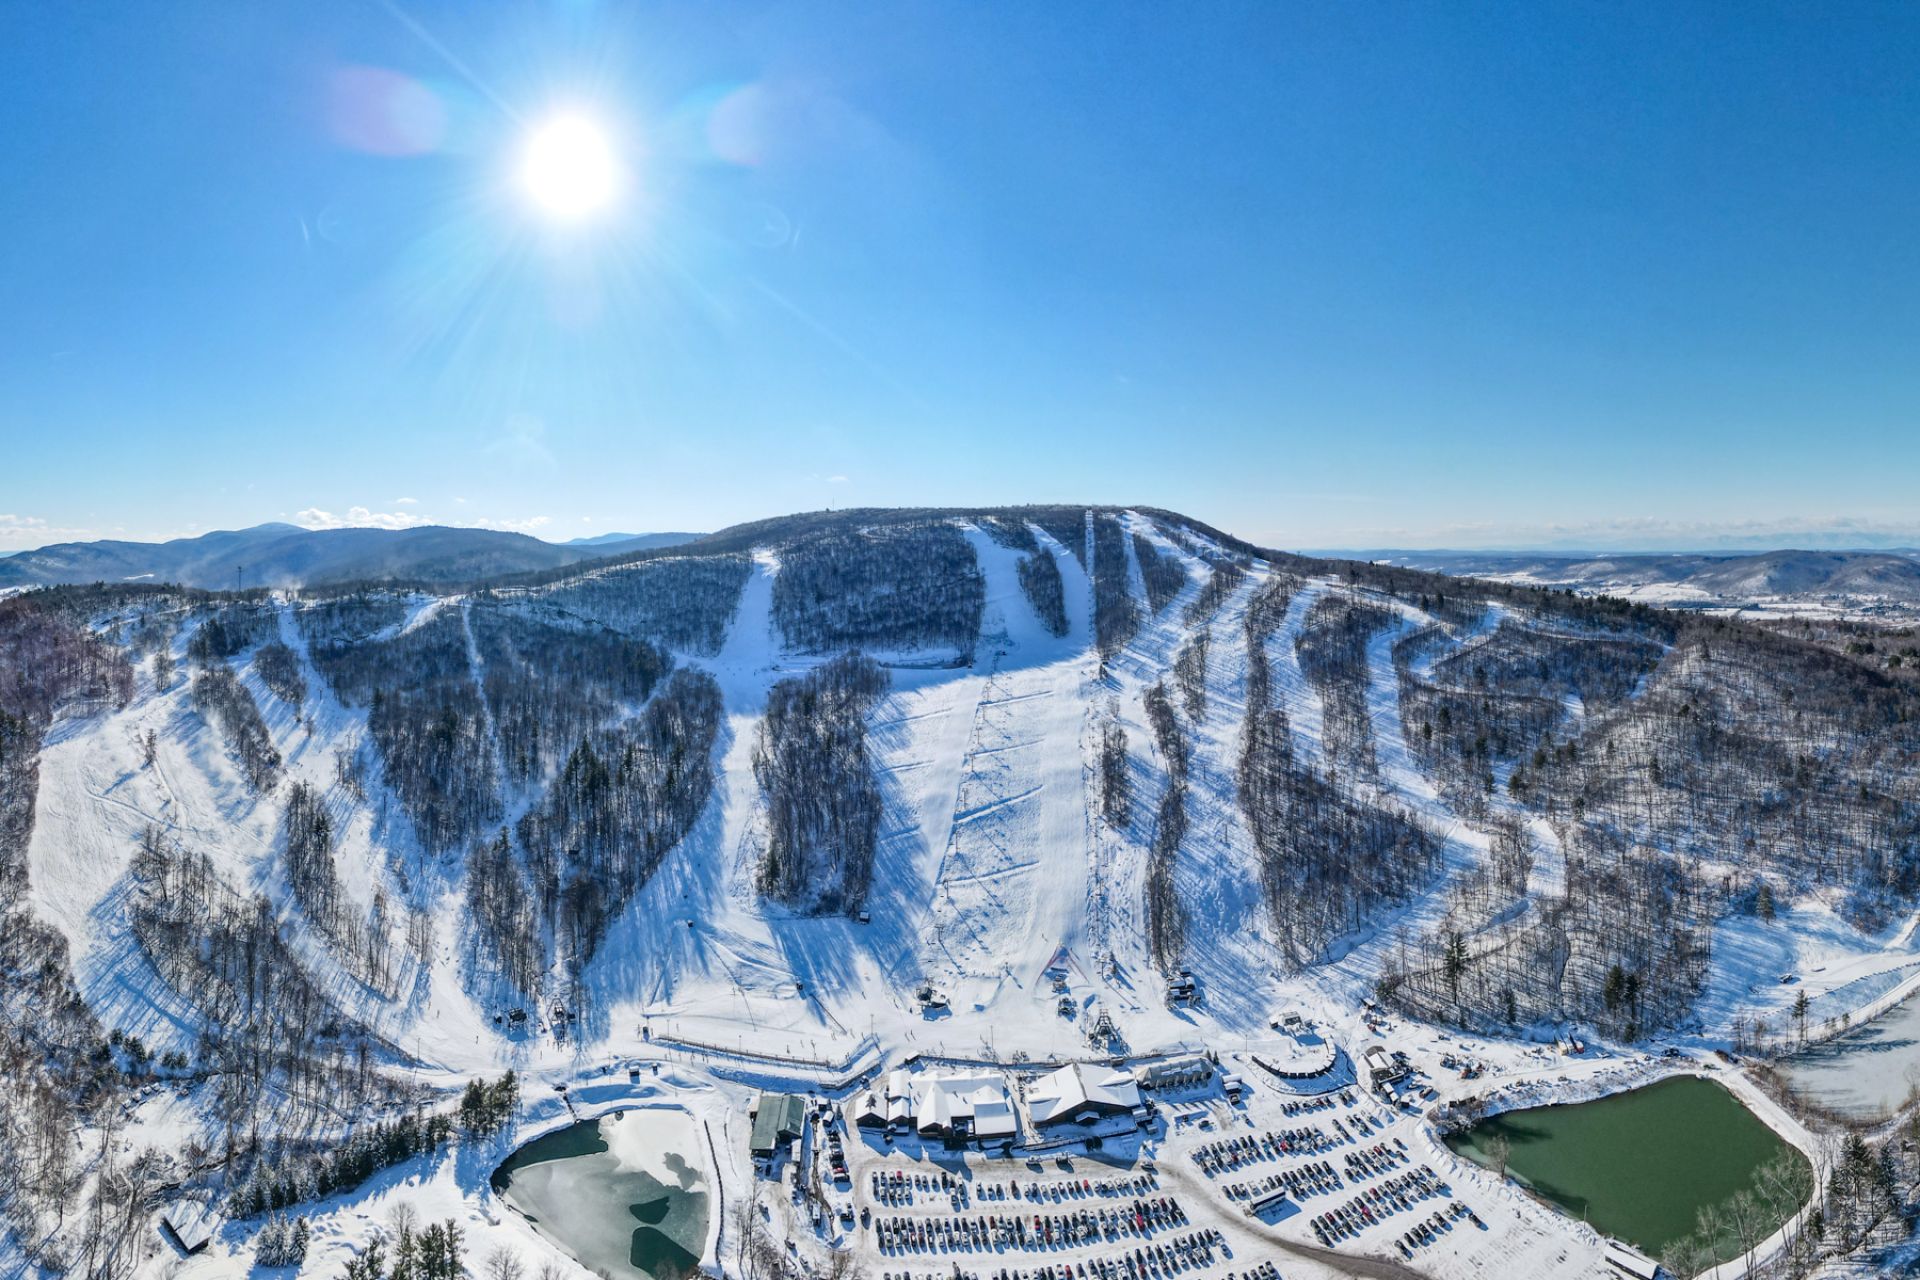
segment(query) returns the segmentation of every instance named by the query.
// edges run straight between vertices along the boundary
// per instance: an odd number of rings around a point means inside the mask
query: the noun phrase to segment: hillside
[[[1857,618],[1901,625],[1920,617],[1920,555],[1905,551],[1779,550],[1748,554],[1650,554],[1603,556],[1546,556],[1522,553],[1435,552],[1369,552],[1368,559],[1441,573],[1612,595],[1661,606],[1778,616]]]
[[[261,1135],[310,1136],[504,1067],[551,1080],[668,1042],[830,1063],[895,1061],[905,1052],[1002,1059],[1255,1041],[1288,1009],[1355,1036],[1371,999],[1408,1025],[1513,1044],[1574,1028],[1609,1045],[1746,1045],[1761,1021],[1783,1034],[1790,996],[1766,976],[1801,971],[1833,1015],[1869,1000],[1920,962],[1910,927],[1920,890],[1920,695],[1868,662],[1734,621],[1379,565],[1268,553],[1171,511],[1064,507],[818,513],[735,526],[684,545],[501,577],[481,587],[219,593],[155,586],[53,589],[0,601],[0,916],[8,932],[6,1046],[33,1078],[0,1108],[24,1132],[28,1105],[74,1109],[160,1073],[185,1082],[192,1140],[219,1156],[211,1186],[254,1166]],[[18,1238],[52,1228],[64,1175],[37,1156],[6,1207]],[[1205,995],[1198,1008],[1167,1003],[1165,982],[1185,970]],[[1064,1020],[1047,973],[1065,969],[1078,1007]],[[930,1022],[916,991],[944,993],[949,1014]],[[1437,1274],[1477,1274],[1467,1255]]]
[[[218,590],[251,587],[285,588],[362,581],[398,581],[417,584],[465,583],[499,575],[548,569],[592,559],[692,541],[698,534],[617,535],[562,545],[550,544],[523,534],[483,529],[430,526],[398,530],[356,528],[311,530],[285,524],[267,524],[241,530],[218,532],[160,543],[109,541],[56,544],[12,555],[0,562],[0,587],[91,583],[156,582]]]

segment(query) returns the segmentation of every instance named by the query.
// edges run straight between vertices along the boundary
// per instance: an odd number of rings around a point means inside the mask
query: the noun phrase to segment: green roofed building
[[[754,1113],[750,1145],[750,1154],[756,1159],[769,1159],[782,1146],[799,1137],[804,1129],[805,1103],[801,1096],[788,1094],[761,1093]]]

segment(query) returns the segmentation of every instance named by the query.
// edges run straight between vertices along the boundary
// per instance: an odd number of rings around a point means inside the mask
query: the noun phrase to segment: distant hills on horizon
[[[1667,607],[1801,612],[1835,610],[1850,614],[1882,614],[1901,621],[1920,615],[1920,550],[1822,550],[1782,549],[1759,552],[1699,553],[1644,553],[1584,555],[1474,551],[1378,551],[1347,553],[1347,557],[1447,574],[1576,591],[1588,595],[1612,595]]]
[[[153,581],[213,589],[264,586],[281,588],[386,580],[445,583],[557,568],[577,562],[688,543],[704,535],[690,532],[614,533],[553,544],[518,532],[432,525],[398,530],[355,528],[312,530],[281,522],[160,542],[105,540],[53,544],[0,557],[0,588],[108,582]]]

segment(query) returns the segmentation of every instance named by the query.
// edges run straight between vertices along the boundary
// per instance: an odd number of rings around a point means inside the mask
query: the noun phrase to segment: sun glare
[[[586,219],[606,209],[618,195],[622,170],[606,133],[594,121],[578,115],[564,115],[547,121],[527,136],[519,175],[525,192],[544,213],[557,220],[570,222]]]

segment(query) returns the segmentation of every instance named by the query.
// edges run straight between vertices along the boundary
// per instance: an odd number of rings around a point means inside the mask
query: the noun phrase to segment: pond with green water
[[[1725,1205],[1739,1192],[1763,1187],[1762,1167],[1781,1158],[1792,1163],[1800,1186],[1810,1186],[1810,1169],[1804,1156],[1775,1133],[1720,1083],[1686,1075],[1584,1103],[1535,1108],[1497,1115],[1447,1139],[1450,1148],[1490,1167],[1500,1139],[1508,1144],[1507,1174],[1569,1214],[1658,1258],[1669,1244],[1694,1234],[1700,1209]],[[1772,1233],[1796,1208],[1776,1195],[1757,1239]],[[1739,1247],[1730,1237],[1718,1243],[1720,1257],[1732,1256]]]
[[[581,1122],[537,1139],[518,1149],[493,1173],[492,1188],[538,1230],[590,1270],[629,1280],[678,1280],[696,1271],[708,1229],[708,1197],[697,1161],[697,1130],[690,1115],[678,1109],[635,1109]]]

